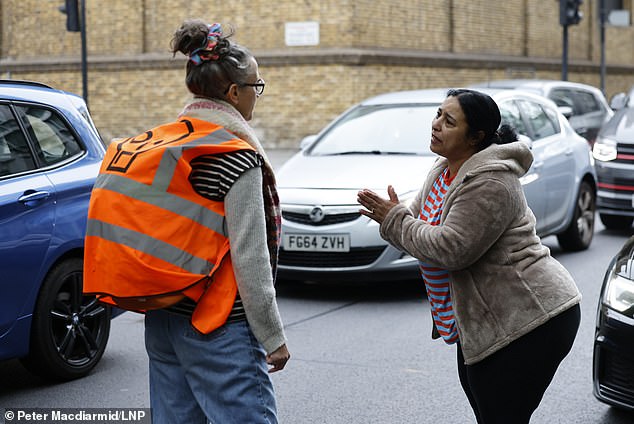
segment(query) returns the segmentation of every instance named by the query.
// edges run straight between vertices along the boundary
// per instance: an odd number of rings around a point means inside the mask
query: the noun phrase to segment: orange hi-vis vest
[[[188,179],[192,170],[190,162],[198,156],[256,149],[218,125],[185,116],[176,122],[160,126],[135,137],[113,142],[108,148],[91,195],[85,244],[84,267],[84,292],[96,295],[100,301],[127,309],[141,312],[172,305],[186,296],[197,302],[192,318],[192,325],[203,333],[208,333],[224,324],[232,308],[237,292],[237,286],[229,253],[229,242],[226,232],[224,209],[224,202],[210,200],[196,193]]]

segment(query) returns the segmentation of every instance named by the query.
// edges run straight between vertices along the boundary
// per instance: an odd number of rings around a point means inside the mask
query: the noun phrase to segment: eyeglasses
[[[237,85],[243,86],[247,86],[254,87],[257,96],[261,96],[263,94],[266,82],[262,79],[260,78],[254,83],[242,83]]]
[[[260,96],[263,94],[266,82],[262,79],[260,78],[254,83],[235,83],[239,86],[248,86],[253,87],[255,88],[256,96]],[[226,95],[229,91],[230,88],[233,83],[230,83],[224,93]]]

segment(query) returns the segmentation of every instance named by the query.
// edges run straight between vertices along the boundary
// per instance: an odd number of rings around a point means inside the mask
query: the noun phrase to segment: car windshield
[[[617,111],[614,117],[604,125],[601,131],[601,135],[605,137],[615,137],[623,141],[633,140],[634,132],[634,108],[628,107]]]
[[[439,104],[408,104],[406,105],[385,105],[359,106],[353,109],[345,115],[320,137],[310,149],[308,154],[315,155],[376,154],[413,155],[434,155],[430,150],[431,127],[432,121],[438,110]]]

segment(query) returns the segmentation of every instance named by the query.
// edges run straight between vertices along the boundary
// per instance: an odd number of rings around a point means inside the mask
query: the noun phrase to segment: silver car
[[[576,132],[587,140],[592,146],[602,125],[609,120],[613,113],[604,95],[598,88],[585,84],[565,81],[538,79],[511,79],[507,80],[496,80],[474,85],[473,87],[487,87],[503,89],[520,89],[524,91],[529,91],[548,98],[555,102],[561,112],[568,120]]]
[[[355,280],[409,279],[418,277],[418,261],[390,246],[379,236],[377,223],[358,213],[360,206],[356,201],[358,189],[369,188],[384,194],[389,183],[393,185],[401,201],[409,201],[415,196],[437,156],[430,151],[431,122],[447,93],[446,88],[391,93],[368,99],[354,106],[337,118],[316,136],[307,137],[302,143],[303,149],[292,157],[278,171],[278,182],[283,214],[279,274],[281,278],[319,281],[332,279]],[[556,234],[562,248],[568,250],[583,250],[590,245],[593,235],[596,193],[596,179],[589,144],[577,135],[555,104],[546,98],[516,90],[480,89],[493,97],[500,107],[504,122],[515,127],[523,140],[531,145],[535,160],[530,170],[522,179],[528,202],[537,218],[537,231],[540,236]]]

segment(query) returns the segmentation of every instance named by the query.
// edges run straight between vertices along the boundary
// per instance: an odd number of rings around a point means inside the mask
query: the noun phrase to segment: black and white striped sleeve
[[[247,170],[252,168],[261,166],[263,163],[263,158],[254,151],[246,150],[226,153],[215,155],[206,155],[198,157],[191,161],[192,170],[189,179],[192,186],[197,193],[206,198],[216,201],[222,201],[236,180]]]

